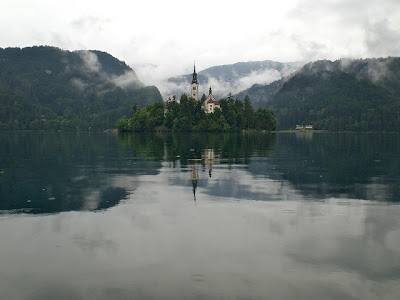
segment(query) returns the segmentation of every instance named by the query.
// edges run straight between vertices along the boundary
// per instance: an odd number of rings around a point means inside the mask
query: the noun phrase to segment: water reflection
[[[0,136],[0,212],[4,214],[25,212],[26,213],[50,213],[75,210],[100,210],[115,206],[135,190],[138,184],[135,180],[135,176],[142,174],[156,174],[161,166],[160,162],[132,158],[131,151],[118,145],[116,136],[92,133],[19,132],[3,132]]]
[[[197,161],[193,160],[192,164],[191,165],[191,179],[193,188],[193,192],[194,202],[196,202],[196,191],[199,178],[199,174],[198,172],[199,166]]]
[[[215,164],[219,164],[219,159],[220,159],[219,155],[217,155],[216,156],[215,151],[212,147],[211,149],[205,149],[204,152],[203,156],[205,163],[205,164],[208,168],[209,177],[211,178],[212,177],[212,173],[213,167]]]
[[[259,200],[309,199],[345,198],[386,201],[399,201],[400,187],[400,137],[395,134],[318,134],[309,132],[292,134],[198,134],[184,135],[172,134],[156,135],[152,134],[110,135],[91,133],[11,132],[5,132],[0,135],[0,208],[2,213],[49,213],[74,210],[101,210],[117,205],[135,191],[140,184],[139,175],[158,175],[163,168],[170,168],[172,175],[167,181],[180,187],[186,179],[174,173],[189,170],[194,201],[199,198],[199,188],[204,195]]]
[[[309,135],[296,134],[294,139],[290,134],[277,135],[277,148],[273,156],[274,164],[280,173],[282,179],[290,181],[302,194],[311,198],[323,199],[331,197],[390,201],[399,201],[400,163],[400,136],[396,134],[352,134],[313,134],[311,139]],[[258,172],[263,169],[258,168]]]
[[[395,135],[318,134],[236,135],[130,135],[22,133],[1,134],[0,139],[0,209],[27,212],[32,207],[46,215],[13,214],[0,216],[0,258],[0,294],[7,299],[343,299],[398,299],[400,295],[400,205],[389,201],[398,201],[399,167],[399,137]],[[91,213],[103,209],[101,213]]]

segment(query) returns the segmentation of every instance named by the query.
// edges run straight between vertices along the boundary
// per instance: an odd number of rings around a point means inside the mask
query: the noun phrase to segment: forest
[[[246,130],[257,130],[274,131],[276,122],[275,118],[272,112],[264,108],[254,110],[247,95],[243,101],[233,98],[231,94],[225,99],[219,100],[221,109],[216,108],[215,113],[206,114],[201,107],[202,101],[197,101],[183,93],[179,102],[175,98],[169,99],[164,107],[164,103],[157,103],[148,105],[142,109],[135,107],[132,112],[132,117],[128,119],[124,118],[120,119],[117,123],[117,130],[131,132],[129,131],[139,132],[152,131],[156,130],[161,131],[170,130],[176,132],[226,132]]]
[[[294,129],[296,125],[313,124],[315,129],[331,131],[370,132],[400,132],[400,58],[396,57],[387,58],[359,59],[343,59],[335,61],[322,60],[306,64],[303,68],[287,77],[283,78],[268,85],[255,85],[251,88],[240,93],[236,97],[247,94],[251,97],[255,107],[261,106],[273,111],[277,120],[277,130]]]
[[[350,131],[354,132],[367,131],[400,131],[400,99],[386,89],[366,80],[358,80],[353,74],[339,73],[327,76],[298,74],[284,84],[283,88],[278,92],[268,105],[277,115],[280,129],[291,129],[297,124],[313,124],[315,129],[319,129],[331,131]]]
[[[53,129],[76,130],[101,129],[112,128],[121,116],[130,114],[133,105],[140,107],[162,100],[161,94],[156,87],[152,86],[145,87],[139,80],[133,70],[123,62],[104,52],[96,51],[77,51],[71,52],[52,47],[40,47],[0,49],[0,129]]]

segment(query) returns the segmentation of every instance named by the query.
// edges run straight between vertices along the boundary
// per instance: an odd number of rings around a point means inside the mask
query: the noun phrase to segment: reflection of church
[[[204,162],[205,166],[209,167],[208,168],[209,177],[213,176],[212,175],[213,165],[218,164],[219,162],[219,156],[214,153],[214,149],[204,149],[204,153],[202,154],[202,158]],[[198,161],[200,160],[195,159],[192,161],[191,168],[191,178],[193,190],[192,189],[195,203],[196,201],[196,192],[199,179],[199,166]]]
[[[205,100],[202,104],[202,109],[207,113],[214,113],[214,112],[216,108],[220,108],[220,104],[219,103],[214,97],[212,94],[212,89],[210,86],[209,90],[209,94]],[[198,101],[199,99],[199,83],[198,83],[196,70],[194,64],[193,80],[192,78],[191,87],[191,97]]]
[[[213,176],[212,175],[213,165],[219,163],[219,156],[214,154],[214,149],[210,148],[212,149],[205,149],[204,152],[203,156],[205,163],[208,167],[209,173],[209,177]]]
[[[193,189],[194,200],[196,203],[196,194],[197,184],[199,179],[198,168],[198,163],[194,161],[191,167],[191,177]]]

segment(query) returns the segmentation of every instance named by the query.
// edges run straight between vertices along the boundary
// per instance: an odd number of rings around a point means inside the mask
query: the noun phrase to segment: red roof
[[[218,104],[220,103],[215,100],[211,99],[207,101],[208,104],[213,103],[216,105],[220,105]]]

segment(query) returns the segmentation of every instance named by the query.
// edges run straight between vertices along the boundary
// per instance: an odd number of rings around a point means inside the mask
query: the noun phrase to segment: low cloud
[[[124,88],[135,88],[142,87],[143,83],[139,79],[135,72],[131,70],[126,71],[123,75],[111,75],[106,73],[102,70],[102,66],[98,59],[97,54],[91,51],[81,50],[79,54],[83,61],[83,70],[86,71],[96,73],[100,75],[104,79],[115,84],[117,86]],[[75,78],[73,81],[74,84],[79,87],[84,88],[84,82]]]
[[[310,63],[305,66],[301,71],[310,74],[319,74],[322,72],[332,72],[339,71],[343,72],[356,74],[358,79],[367,79],[375,83],[379,83],[386,79],[396,76],[391,69],[391,65],[392,67],[394,58],[389,57],[389,58],[356,59],[345,58],[337,61],[323,60]]]
[[[97,17],[91,16],[85,16],[87,17],[82,17],[75,20],[70,23],[71,27],[74,29],[79,30],[83,30],[87,31],[89,30],[93,30],[98,32],[103,31],[103,29],[106,24],[112,22],[108,19],[102,19]]]
[[[369,25],[366,29],[365,36],[365,43],[367,48],[367,52],[371,55],[376,57],[391,56],[396,56],[400,55],[400,35],[399,31],[394,29],[391,25],[388,20],[384,20]]]
[[[82,80],[78,78],[72,78],[71,81],[72,84],[80,90],[83,91],[87,88],[88,85]]]
[[[111,77],[111,81],[116,85],[122,88],[131,88],[142,87],[143,85],[139,80],[136,74],[133,70],[129,70],[131,71],[126,71],[123,75],[117,76],[113,76]]]
[[[210,76],[207,76],[208,82],[202,82],[199,80],[199,92],[200,98],[203,93],[208,96],[210,86],[212,89],[213,95],[220,99],[226,97],[229,93],[236,94],[251,87],[253,84],[268,84],[292,73],[299,69],[304,64],[300,63],[295,63],[286,65],[280,70],[271,68],[260,70],[252,71],[245,76],[235,78],[230,80],[226,80],[223,78],[218,78]],[[182,81],[177,80],[179,83],[167,81],[167,79],[161,80],[157,86],[165,99],[174,95],[175,95],[179,98],[182,93],[188,94],[190,91],[190,81],[187,81],[186,77],[182,75]],[[174,78],[179,79],[179,76]]]
[[[101,64],[99,63],[98,58],[96,54],[90,51],[79,51],[79,54],[82,59],[84,63],[85,69],[90,71],[99,73],[101,68]]]

